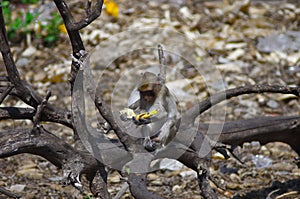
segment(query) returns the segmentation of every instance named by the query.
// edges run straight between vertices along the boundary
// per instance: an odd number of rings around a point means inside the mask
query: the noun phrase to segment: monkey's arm
[[[178,112],[176,102],[174,98],[170,94],[170,93],[166,87],[166,92],[165,96],[162,97],[165,99],[161,100],[165,103],[163,104],[167,112],[167,119],[166,121],[161,128],[160,131],[158,138],[159,142],[163,145],[165,145],[169,143],[174,137],[176,134],[176,127],[175,123],[177,120],[177,116]]]

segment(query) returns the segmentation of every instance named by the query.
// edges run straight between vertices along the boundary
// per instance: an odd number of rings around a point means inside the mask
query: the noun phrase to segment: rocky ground
[[[291,86],[300,84],[300,54],[298,50],[300,46],[300,4],[296,1],[189,1],[180,0],[126,1],[120,0],[116,2],[119,7],[119,16],[115,17],[104,11],[101,17],[82,31],[82,37],[87,49],[92,52],[91,63],[93,70],[97,75],[100,89],[105,89],[107,96],[117,107],[126,106],[126,100],[131,90],[137,83],[136,78],[140,71],[153,69],[158,62],[155,48],[159,42],[165,46],[168,65],[168,85],[179,101],[178,105],[181,110],[188,109],[195,100],[202,99],[219,90],[250,84],[261,83],[287,85]],[[262,146],[258,142],[246,143],[235,150],[239,158],[246,163],[242,165],[231,159],[223,161],[216,152],[210,169],[213,176],[225,190],[215,187],[220,198],[299,198],[299,180],[300,172],[293,160],[298,155],[285,143],[272,143]],[[24,39],[12,45],[12,50],[22,77],[31,83],[42,96],[50,87],[53,93],[50,102],[62,107],[70,107],[68,76],[71,59],[71,50],[65,33],[61,32],[57,44],[51,47],[46,47],[37,39]],[[0,185],[20,194],[25,198],[89,198],[88,188],[83,194],[71,187],[60,186],[61,172],[42,158],[25,154],[0,160]],[[260,116],[300,115],[300,101],[291,95],[259,94],[238,97],[220,105],[213,111],[206,112],[199,120],[204,122],[244,119]],[[185,167],[178,165],[173,169],[169,167],[148,175],[150,190],[158,192],[167,198],[200,198],[195,174]],[[72,143],[72,132],[63,126],[50,124],[43,124],[67,142]],[[124,183],[114,170],[109,175],[109,190],[114,196]],[[0,123],[2,129],[30,126],[31,121],[5,121]],[[79,16],[82,12],[79,1],[69,1],[74,14]],[[5,100],[4,105],[25,106],[12,98]],[[45,1],[48,10],[55,12],[49,1]],[[133,198],[128,191],[122,198]],[[44,7],[39,2],[31,8]],[[4,73],[4,67],[0,67],[1,73]],[[110,96],[113,90],[114,96]]]

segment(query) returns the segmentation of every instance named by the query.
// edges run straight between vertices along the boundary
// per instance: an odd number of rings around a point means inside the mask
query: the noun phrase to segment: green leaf
[[[44,39],[45,42],[50,43],[55,42],[57,40],[57,36],[55,35],[47,35]]]
[[[27,12],[26,15],[25,20],[25,24],[28,25],[32,22],[35,17],[34,15],[29,12]]]

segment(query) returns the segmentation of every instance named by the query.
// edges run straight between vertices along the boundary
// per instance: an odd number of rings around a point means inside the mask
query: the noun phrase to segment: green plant
[[[87,195],[83,198],[86,199],[92,199],[95,198],[91,195]]]
[[[27,34],[33,30],[31,26],[32,25],[34,20],[38,15],[38,13],[32,13],[28,11],[18,12],[16,17],[13,17],[12,15],[10,2],[8,1],[2,1],[1,4],[2,9],[7,29],[8,38],[11,40],[19,40],[19,36],[21,39],[22,35]]]
[[[47,22],[46,24],[41,26],[41,27],[43,31],[42,38],[46,45],[52,44],[57,41],[58,37],[60,32],[58,27],[63,23],[62,19],[58,13],[54,13],[51,19],[47,20]]]
[[[12,6],[8,0],[5,0],[1,2],[2,11],[4,16],[8,37],[12,42],[19,42],[23,39],[25,34],[32,34],[34,39],[36,37],[42,39],[44,45],[49,46],[53,45],[58,39],[60,33],[59,28],[63,23],[62,19],[58,13],[53,13],[50,19],[43,22],[36,22],[35,19],[38,17],[39,13],[33,13],[25,9],[17,13],[17,15],[13,16],[11,6]],[[38,2],[38,0],[21,0],[21,4],[33,4]],[[40,28],[33,28],[37,23]]]
[[[21,0],[21,3],[26,4],[34,4],[38,2],[38,0]]]

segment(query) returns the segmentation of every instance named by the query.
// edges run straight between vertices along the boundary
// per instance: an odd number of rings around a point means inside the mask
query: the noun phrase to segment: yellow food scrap
[[[149,112],[142,113],[138,115],[135,116],[136,121],[137,120],[144,119],[148,119],[152,116],[156,114],[157,114],[158,111],[156,110],[152,110],[152,111],[148,113]]]

